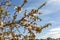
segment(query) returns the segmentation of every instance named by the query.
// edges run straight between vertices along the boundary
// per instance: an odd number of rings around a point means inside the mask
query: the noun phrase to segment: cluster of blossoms
[[[17,6],[14,10],[16,11],[12,14],[14,14],[12,17],[12,19],[11,18],[11,14],[9,12],[11,11],[6,9],[10,8],[8,7],[14,6],[14,7],[16,6],[12,4],[10,0],[6,0],[5,2],[1,2],[0,5],[0,32],[1,30],[0,35],[0,40],[8,40],[6,39],[11,40],[20,40],[21,38],[26,40],[31,39],[35,39],[35,33],[32,31],[35,31],[37,33],[41,33],[42,29],[46,28],[50,25],[52,24],[49,23],[43,26],[38,26],[36,21],[38,20],[42,21],[41,17],[40,19],[39,16],[37,14],[41,15],[41,12],[40,14],[39,9],[43,7],[46,3],[46,2],[41,5],[41,6],[36,9],[32,9],[31,11],[27,13],[27,10],[25,10],[23,17],[17,21],[16,18],[17,20],[18,14],[19,13],[20,13],[23,7],[28,1],[26,0],[24,0],[23,4],[21,6]],[[21,27],[24,28],[24,32],[22,33],[26,33],[26,30],[28,30],[28,33],[25,35],[22,34],[19,28]],[[16,34],[16,31],[12,31],[14,30],[15,27],[16,29],[19,33],[20,34]],[[10,19],[12,20],[8,20]],[[6,30],[7,30],[7,31],[6,32]]]

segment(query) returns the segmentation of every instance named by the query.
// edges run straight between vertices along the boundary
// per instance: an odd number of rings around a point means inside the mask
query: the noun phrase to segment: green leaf
[[[0,14],[2,14],[3,10],[0,9]]]

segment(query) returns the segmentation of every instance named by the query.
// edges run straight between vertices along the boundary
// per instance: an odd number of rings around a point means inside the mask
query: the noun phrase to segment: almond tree
[[[21,14],[23,6],[24,7],[25,4],[27,4],[28,1],[27,0],[24,0],[24,2],[22,3],[22,5],[16,6],[16,8],[15,9],[13,8],[16,11],[9,13],[10,12],[10,10],[8,10],[9,8],[15,7],[15,4],[12,4],[11,0],[4,0],[4,1],[0,2],[0,40],[6,40],[7,38],[8,40],[19,40],[20,39],[28,40],[28,39],[35,39],[36,35],[35,35],[36,33],[41,33],[44,28],[47,28],[49,25],[52,25],[50,23],[45,24],[44,26],[38,26],[37,22],[35,22],[39,20],[39,21],[42,21],[42,19],[38,15],[41,15],[41,12],[38,11],[44,6],[45,6],[46,2],[45,2],[39,6],[37,9],[33,9],[32,10],[28,12],[27,10],[24,10],[24,13],[22,18],[18,20],[15,20],[18,19],[17,17],[19,17],[18,14],[20,13]],[[20,30],[21,28],[25,28],[23,29],[24,32],[22,32],[22,30]],[[13,31],[15,27],[16,28],[15,31]],[[34,30],[36,33],[34,33]],[[18,0],[16,0],[17,2]],[[18,31],[18,33],[16,31]],[[24,33],[26,33],[26,35]],[[14,13],[12,14],[12,13]],[[28,30],[26,31],[26,30]],[[20,15],[21,16],[21,15]],[[22,32],[22,33],[21,32]],[[27,32],[27,33],[26,32]]]

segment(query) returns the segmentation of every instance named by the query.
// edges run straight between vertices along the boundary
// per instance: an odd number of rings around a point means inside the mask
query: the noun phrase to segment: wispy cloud
[[[56,28],[54,28],[49,31],[60,31],[60,27]]]
[[[60,34],[59,30],[60,32],[60,27],[56,28],[53,28],[51,29],[43,36],[40,38],[45,38],[49,37],[54,38],[60,38]]]
[[[47,15],[55,13],[60,10],[59,6],[60,8],[60,0],[48,0],[46,6],[41,10],[39,11],[41,11],[45,14],[42,15]]]
[[[57,3],[59,4],[60,2],[60,0],[48,0],[48,3],[58,4]]]
[[[50,30],[49,34],[53,36],[50,37],[55,38],[60,38],[60,27],[56,28],[54,28]]]
[[[43,14],[41,15],[47,15],[52,13],[54,12],[48,9],[43,9],[39,11]]]

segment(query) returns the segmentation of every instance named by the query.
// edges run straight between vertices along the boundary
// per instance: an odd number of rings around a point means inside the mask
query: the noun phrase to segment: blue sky
[[[34,1],[30,0],[29,0],[28,5],[23,9],[29,9],[30,10],[32,8],[36,8],[40,6],[41,4],[42,3],[46,1],[47,1],[47,3],[45,7],[43,7],[40,11],[43,13],[40,17],[44,20],[40,22],[40,26],[41,24],[50,23],[48,22],[52,23],[52,26],[49,27],[45,29],[43,29],[42,33],[36,35],[36,38],[48,38],[46,37],[59,38],[60,36],[60,31],[59,33],[60,29],[60,7],[59,9],[60,5],[59,2],[60,4],[60,0],[32,0]],[[38,21],[38,23],[39,23],[39,22]]]
[[[47,1],[46,7],[45,5],[42,9],[38,10],[43,13],[40,17],[44,20],[40,22],[36,22],[40,25],[47,23],[50,23],[48,22],[52,23],[52,26],[47,27],[49,28],[43,29],[43,31],[41,33],[36,35],[36,38],[48,38],[46,37],[59,38],[60,36],[60,31],[59,33],[60,29],[60,0],[28,0],[28,2],[23,8],[22,13],[26,8],[28,11],[34,8],[38,8],[41,4],[42,3],[46,1]],[[24,0],[17,0],[19,1],[13,0],[11,1],[17,6],[21,5],[23,1]],[[10,9],[9,9],[11,13],[12,11],[13,13],[14,9],[12,9],[13,7]],[[1,3],[1,0],[0,1]],[[20,15],[20,17],[21,17],[21,16]]]
[[[37,38],[39,38],[39,36],[42,36],[40,38],[48,38],[46,37],[59,38],[60,36],[60,31],[59,33],[60,29],[60,7],[59,9],[60,5],[59,2],[60,4],[60,0],[47,0],[47,3],[45,7],[40,10],[44,13],[41,15],[43,19],[43,23],[46,22],[51,22],[52,24],[52,26],[51,26],[46,29],[45,28],[41,34],[38,34]]]

